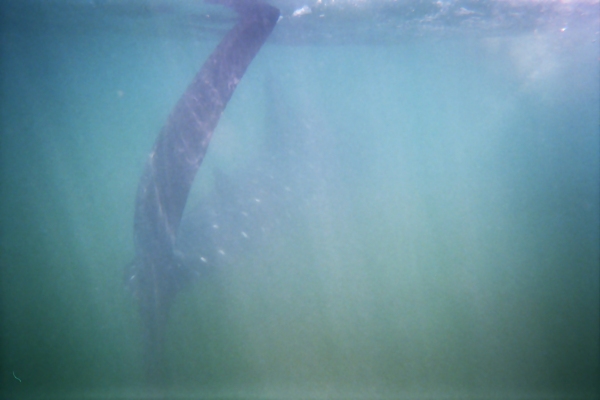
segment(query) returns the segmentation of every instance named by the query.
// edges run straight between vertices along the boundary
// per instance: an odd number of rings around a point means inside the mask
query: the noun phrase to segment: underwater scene
[[[600,395],[600,5],[599,0],[273,0],[270,7],[256,0],[6,0],[1,5],[0,194],[0,399],[444,399],[597,399]]]

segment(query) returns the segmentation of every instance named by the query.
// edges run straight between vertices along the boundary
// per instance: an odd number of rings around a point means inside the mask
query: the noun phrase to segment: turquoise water
[[[344,35],[345,21],[289,41],[304,17],[290,17],[295,7],[283,5],[284,17],[245,75],[221,120],[189,201],[189,213],[215,196],[216,176],[223,173],[231,184],[227,193],[265,205],[253,222],[252,246],[231,246],[216,268],[182,291],[173,306],[168,329],[169,397],[293,398],[398,397],[595,397],[599,396],[600,234],[600,111],[598,19],[574,26],[555,25],[480,33],[465,28],[425,30],[400,40],[379,31],[363,40],[324,40],[329,35]],[[227,15],[204,33],[202,20],[184,26],[168,15],[185,15],[194,4],[181,2],[172,14],[158,6],[120,10],[80,22],[72,16],[89,8],[65,7],[72,12],[58,21],[51,9],[29,1],[26,17],[18,6],[2,30],[1,238],[2,374],[0,381],[3,398],[145,396],[140,323],[135,302],[124,285],[124,270],[134,257],[132,220],[136,188],[147,154],[175,102],[229,25]],[[325,9],[324,15],[345,15],[335,9]],[[316,26],[318,8],[307,17]],[[187,247],[202,246],[191,237]]]

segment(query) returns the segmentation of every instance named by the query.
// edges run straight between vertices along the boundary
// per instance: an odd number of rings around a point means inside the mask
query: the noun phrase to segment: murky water
[[[222,118],[190,198],[181,241],[182,251],[209,264],[198,279],[180,293],[172,310],[168,329],[169,397],[282,398],[564,396],[595,398],[599,395],[600,235],[600,105],[597,3],[572,3],[591,13],[559,14],[534,8],[537,24],[503,25],[486,31],[485,24],[509,19],[450,1],[422,11],[422,22],[386,10],[386,3],[311,4],[313,13],[292,17],[301,4],[280,2],[284,17],[249,69]],[[2,36],[1,162],[2,390],[4,398],[111,396],[126,398],[145,395],[139,320],[136,305],[123,283],[124,268],[133,260],[133,210],[136,188],[149,149],[179,96],[234,18],[217,8],[182,2],[168,5],[154,2],[105,3],[27,3],[7,8]],[[444,7],[453,7],[456,18],[481,14],[469,23],[431,23]],[[402,36],[388,29],[395,24],[413,33]],[[579,25],[563,23],[581,17]]]

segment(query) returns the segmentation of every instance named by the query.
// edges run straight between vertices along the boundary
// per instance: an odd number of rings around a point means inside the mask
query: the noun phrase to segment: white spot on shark
[[[292,15],[294,17],[299,17],[308,14],[312,13],[312,12],[311,8],[306,5],[304,5],[304,6],[295,10]]]

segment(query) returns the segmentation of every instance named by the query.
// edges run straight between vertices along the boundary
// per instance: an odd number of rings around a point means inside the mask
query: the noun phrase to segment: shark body
[[[280,14],[277,8],[256,0],[217,0],[213,2],[232,8],[239,16],[238,22],[226,35],[206,61],[176,105],[159,135],[149,156],[137,190],[134,221],[135,259],[126,272],[128,284],[137,300],[143,323],[146,374],[149,382],[159,383],[165,380],[165,330],[170,306],[177,293],[191,278],[194,273],[177,255],[176,246],[178,232],[190,189],[205,155],[214,130],[229,100],[249,65],[274,28]]]

